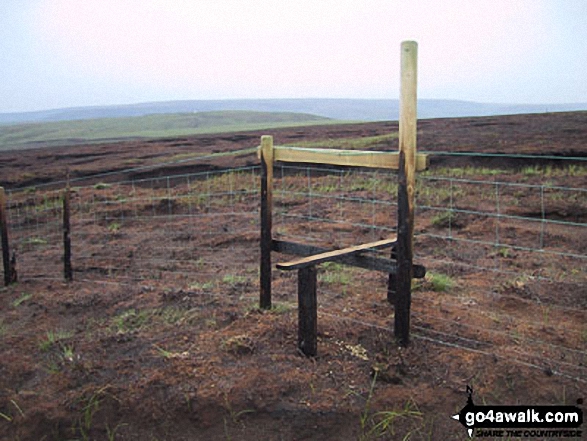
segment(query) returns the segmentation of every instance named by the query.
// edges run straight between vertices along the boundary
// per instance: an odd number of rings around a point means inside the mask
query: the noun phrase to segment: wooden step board
[[[277,263],[276,268],[283,270],[294,270],[309,267],[321,263],[331,261],[335,261],[345,256],[356,254],[369,250],[375,250],[394,246],[397,242],[397,238],[392,238],[378,241],[332,251],[325,252],[283,263]]]

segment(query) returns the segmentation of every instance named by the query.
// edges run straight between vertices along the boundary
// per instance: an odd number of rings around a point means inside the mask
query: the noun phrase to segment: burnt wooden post
[[[68,182],[66,190],[64,191],[63,200],[63,232],[64,254],[64,277],[66,281],[73,281],[73,274],[71,260],[71,239],[70,210],[70,187]]]
[[[390,273],[388,279],[387,298],[388,302],[392,304],[394,303],[394,299],[397,292],[397,273]],[[391,260],[397,260],[396,246],[392,247],[391,256],[390,255]]]
[[[265,135],[261,139],[260,155],[262,172],[261,177],[261,227],[260,250],[261,254],[260,259],[260,301],[259,305],[261,309],[271,309],[271,269],[272,233],[272,203],[273,169],[274,154],[273,143],[273,137]]]
[[[315,265],[298,269],[298,348],[307,356],[316,356],[317,352],[317,270]]]
[[[6,287],[12,283],[12,267],[10,259],[10,252],[8,231],[7,212],[7,203],[6,194],[4,188],[0,186],[0,226],[1,232],[2,254],[4,274],[4,283]]]
[[[415,179],[417,124],[417,43],[413,41],[406,41],[401,43],[401,79],[400,102],[399,143],[399,168],[397,250],[398,273],[396,277],[396,292],[394,297],[395,313],[394,334],[400,345],[405,346],[409,345],[411,296],[411,284],[413,276],[413,242]]]

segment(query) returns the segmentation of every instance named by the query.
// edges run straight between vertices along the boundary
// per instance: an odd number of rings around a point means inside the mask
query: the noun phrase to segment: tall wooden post
[[[1,233],[2,255],[4,274],[4,283],[7,287],[12,281],[12,274],[10,258],[10,253],[8,232],[7,211],[7,203],[6,194],[4,188],[0,186],[0,227]]]
[[[66,281],[73,281],[73,274],[71,262],[71,240],[70,233],[71,235],[70,214],[70,193],[69,178],[68,180],[67,187],[63,196],[63,232],[64,254],[64,277]]]
[[[260,155],[262,172],[261,179],[261,228],[260,249],[261,253],[260,260],[260,309],[271,309],[271,262],[272,240],[272,200],[273,178],[273,163],[274,159],[273,140],[273,136],[262,136],[261,141]]]
[[[399,141],[399,169],[397,251],[398,273],[396,277],[395,314],[394,333],[400,345],[405,346],[409,344],[411,294],[411,284],[413,276],[412,264],[413,260],[414,203],[415,187],[415,171],[417,128],[417,43],[413,41],[406,41],[401,43],[401,79],[400,102]]]

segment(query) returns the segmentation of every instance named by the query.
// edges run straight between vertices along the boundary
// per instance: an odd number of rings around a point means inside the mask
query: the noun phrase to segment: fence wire
[[[584,182],[585,169],[579,167],[546,175],[489,173],[483,179],[469,178],[464,170],[458,177],[434,169],[418,176],[415,242],[415,260],[429,268],[426,280],[415,282],[413,300],[414,338],[442,346],[510,360],[523,366],[550,371],[565,378],[586,382],[587,340],[587,190],[579,185],[561,185],[571,176],[570,182]],[[132,283],[154,281],[180,286],[207,296],[221,296],[227,289],[244,302],[253,302],[258,290],[258,264],[260,167],[228,169],[72,187],[72,233],[74,278],[91,283]],[[340,248],[394,236],[397,223],[397,176],[388,172],[306,166],[276,166],[274,188],[274,237],[332,248]],[[19,279],[59,278],[62,271],[62,191],[43,187],[9,193],[8,215],[11,239],[18,256]],[[362,325],[371,329],[390,331],[393,309],[384,303],[387,275],[329,264],[321,265],[319,287],[322,305],[319,316]],[[295,275],[275,272],[275,301],[290,304],[295,300]],[[520,182],[520,177],[532,176],[530,182]],[[389,258],[389,250],[375,253]]]

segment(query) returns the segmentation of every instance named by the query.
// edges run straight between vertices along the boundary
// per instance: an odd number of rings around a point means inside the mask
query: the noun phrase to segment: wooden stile
[[[383,271],[389,274],[387,298],[395,307],[394,335],[399,344],[406,347],[409,343],[411,297],[412,278],[424,278],[426,271],[422,265],[413,265],[413,245],[415,190],[415,171],[427,169],[428,156],[416,153],[417,122],[417,42],[408,41],[401,44],[401,73],[399,153],[348,150],[303,148],[288,146],[274,146],[272,137],[263,135],[258,153],[262,164],[261,189],[261,280],[260,307],[271,308],[271,251],[302,256],[292,261],[275,265],[280,270],[298,270],[298,347],[305,355],[316,356],[317,326],[317,311],[316,292],[317,286],[316,265],[325,262],[334,261],[371,270]],[[398,214],[397,237],[337,250],[328,250],[315,246],[272,239],[272,186],[274,161],[390,169],[398,169]],[[392,247],[390,260],[371,255],[369,251]]]

